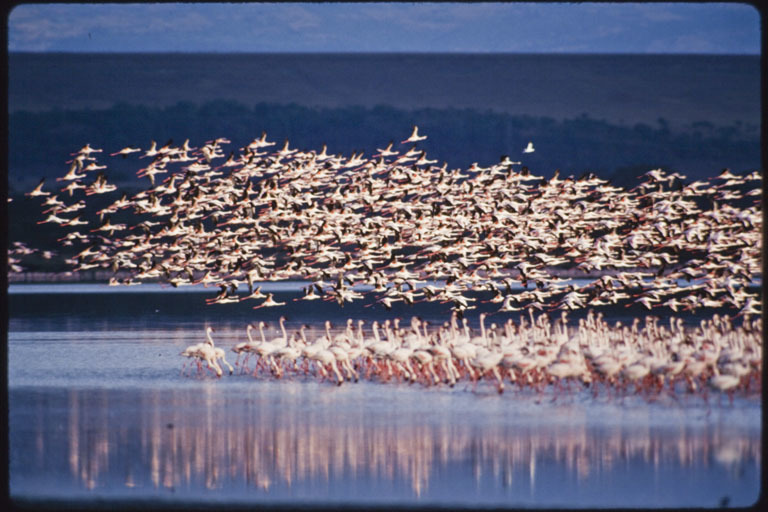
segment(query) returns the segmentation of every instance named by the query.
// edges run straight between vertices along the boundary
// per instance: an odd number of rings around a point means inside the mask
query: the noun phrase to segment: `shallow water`
[[[489,383],[426,388],[418,384],[362,382],[336,386],[310,378],[276,380],[237,374],[219,379],[193,369],[182,376],[183,359],[178,354],[188,344],[203,340],[205,324],[214,326],[217,345],[227,348],[245,339],[245,323],[257,316],[270,320],[269,333],[277,333],[273,312],[201,305],[202,295],[149,293],[25,294],[16,290],[9,297],[9,388],[10,490],[12,498],[92,501],[152,498],[160,502],[261,503],[572,507],[685,507],[746,506],[758,500],[761,478],[761,398],[737,397],[732,406],[725,397],[684,396],[649,403],[635,396],[620,398],[577,389],[556,398],[549,390],[542,395],[512,388],[500,396]],[[358,309],[340,311],[329,304],[308,307],[300,302],[288,309],[290,331],[307,322],[317,329],[327,306],[338,326]],[[384,314],[360,307],[367,315]]]

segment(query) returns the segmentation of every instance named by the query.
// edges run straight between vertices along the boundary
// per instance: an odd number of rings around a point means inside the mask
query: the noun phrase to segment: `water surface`
[[[9,296],[8,382],[9,386],[10,491],[13,498],[85,502],[152,499],[156,503],[376,505],[495,507],[684,507],[747,506],[758,500],[761,478],[761,406],[759,397],[737,397],[733,405],[718,396],[666,398],[651,403],[631,395],[623,398],[574,389],[563,395],[510,389],[500,396],[490,383],[460,384],[454,388],[361,381],[338,387],[310,376],[280,380],[238,373],[220,378],[188,367],[183,375],[180,350],[203,339],[204,325],[214,325],[217,345],[227,348],[245,339],[245,323],[260,315],[269,321],[268,333],[277,334],[276,312],[205,305],[200,293],[88,293],[26,294],[17,291]],[[287,309],[290,331],[306,321],[319,334],[323,305],[308,307],[299,301]],[[334,324],[341,328],[348,312],[332,308]]]

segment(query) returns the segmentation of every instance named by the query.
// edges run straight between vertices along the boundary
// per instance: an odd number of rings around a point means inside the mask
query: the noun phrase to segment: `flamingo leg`
[[[337,378],[337,385],[340,386],[344,383],[344,379],[339,371],[335,361],[331,361],[330,366]]]
[[[497,380],[498,384],[498,390],[499,394],[502,394],[504,389],[504,385],[503,380],[500,374],[499,373],[498,368],[494,366],[492,369],[492,371]]]

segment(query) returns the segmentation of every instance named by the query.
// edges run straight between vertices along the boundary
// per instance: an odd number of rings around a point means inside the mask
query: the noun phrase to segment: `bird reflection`
[[[314,489],[354,488],[355,482],[384,482],[417,498],[429,495],[431,485],[441,485],[440,478],[464,478],[478,489],[492,485],[499,489],[515,486],[535,494],[538,470],[557,468],[579,482],[604,476],[633,463],[642,463],[657,473],[671,466],[686,468],[716,465],[733,472],[748,464],[760,465],[760,435],[733,436],[724,426],[714,425],[709,428],[667,427],[590,427],[585,423],[519,425],[455,424],[379,421],[364,412],[345,412],[339,420],[332,408],[282,407],[278,416],[271,407],[257,401],[240,410],[228,409],[226,401],[209,400],[201,410],[188,390],[138,393],[135,405],[135,418],[117,423],[110,415],[110,402],[124,408],[123,398],[115,398],[105,391],[96,397],[100,407],[86,407],[98,392],[73,390],[68,393],[67,447],[57,442],[55,429],[42,428],[43,443],[38,432],[30,441],[30,450],[43,451],[34,457],[49,469],[64,466],[83,489],[127,488],[164,489],[171,491],[198,489],[217,490],[223,494],[236,485],[276,496],[291,496],[296,487]]]

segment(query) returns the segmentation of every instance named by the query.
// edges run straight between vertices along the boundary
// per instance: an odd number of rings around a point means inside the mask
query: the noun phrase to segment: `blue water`
[[[235,330],[242,330],[248,322],[275,321],[282,315],[286,316],[288,326],[297,328],[303,324],[321,324],[328,319],[342,328],[348,318],[370,321],[385,318],[400,318],[408,322],[414,314],[436,326],[450,319],[452,303],[422,302],[413,307],[399,301],[394,303],[389,311],[376,301],[379,295],[373,293],[365,294],[364,298],[340,307],[335,301],[316,300],[311,302],[301,300],[306,281],[256,283],[264,293],[272,292],[276,301],[286,303],[284,307],[252,309],[263,299],[252,299],[234,303],[207,305],[204,299],[216,297],[219,287],[198,285],[175,287],[162,284],[143,284],[136,286],[111,286],[104,284],[14,284],[9,287],[9,310],[12,327],[15,319],[36,318],[35,327],[50,324],[53,330],[62,320],[72,328],[91,320],[108,321],[119,328],[148,325],[155,323],[179,324],[202,333],[206,325],[226,325]],[[478,316],[482,312],[488,313],[488,323],[495,322],[500,326],[510,318],[517,321],[526,312],[498,313],[499,304],[487,302],[494,294],[490,292],[471,292],[467,295],[476,299],[475,309],[466,311],[465,316],[473,327],[479,326]],[[619,321],[626,324],[649,313],[643,306],[635,304],[628,308],[620,304],[602,308],[604,315],[611,323]],[[651,314],[658,316],[676,315],[683,319],[686,325],[697,325],[705,315],[731,313],[736,310],[724,308],[677,314],[666,308],[655,308]],[[570,320],[576,324],[588,311],[578,310],[569,313]],[[574,278],[573,285],[580,286],[587,284],[588,280]],[[238,292],[241,297],[247,295],[247,287],[241,285]],[[560,310],[547,313],[551,318],[559,318]],[[43,318],[39,318],[41,311],[48,311]],[[514,285],[514,290],[522,290],[521,285]],[[694,283],[678,283],[685,286]],[[360,286],[361,290],[371,289]]]
[[[157,503],[380,505],[384,504],[483,507],[687,507],[746,506],[758,500],[761,478],[761,405],[759,397],[737,396],[732,406],[725,397],[692,395],[650,403],[632,395],[623,399],[576,390],[560,396],[511,389],[499,396],[490,383],[458,384],[455,388],[363,381],[338,387],[311,376],[279,380],[237,373],[219,378],[184,367],[181,349],[204,338],[203,325],[215,326],[215,344],[226,349],[245,338],[245,323],[266,318],[268,334],[276,333],[278,312],[205,305],[201,293],[140,293],[141,286],[133,293],[27,293],[19,286],[9,295],[8,371],[11,498],[52,499],[60,503],[150,499]],[[320,333],[320,321],[330,318],[339,330],[347,317],[347,309],[316,301],[311,306],[297,301],[288,312],[288,331],[308,322],[311,333]],[[410,311],[440,321],[442,313],[416,308]],[[385,313],[360,306],[357,310],[382,319]]]
[[[243,377],[239,383],[192,380],[171,389],[25,388],[11,389],[11,448],[10,467],[12,496],[85,500],[135,498],[255,504],[277,502],[329,504],[418,504],[468,506],[649,507],[715,506],[726,496],[734,506],[752,504],[757,498],[761,465],[759,432],[744,415],[717,408],[705,421],[703,410],[650,410],[640,405],[592,404],[577,400],[562,404],[534,404],[532,400],[432,389],[396,388],[366,384],[337,388],[316,383],[257,381]]]

